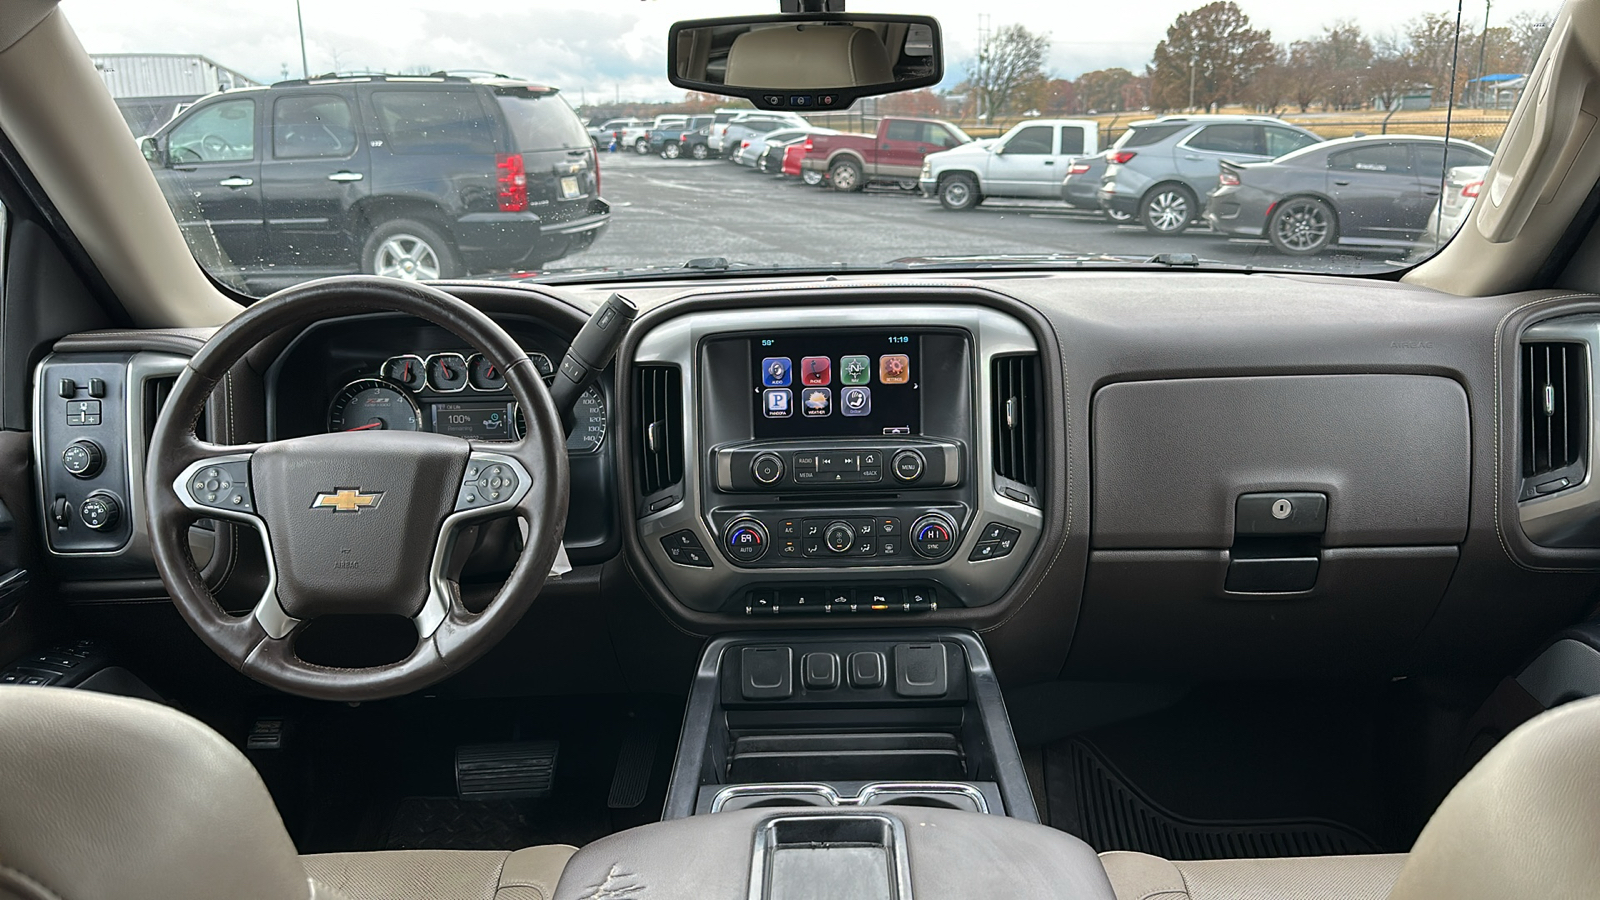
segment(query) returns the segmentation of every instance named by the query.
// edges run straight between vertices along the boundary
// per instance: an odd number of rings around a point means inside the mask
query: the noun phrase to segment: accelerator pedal
[[[625,736],[620,750],[608,798],[608,809],[632,809],[638,807],[646,797],[654,762],[658,738],[657,730],[649,724],[636,721]]]
[[[552,792],[560,742],[549,740],[459,746],[455,759],[457,795],[462,800],[529,799],[547,797]]]

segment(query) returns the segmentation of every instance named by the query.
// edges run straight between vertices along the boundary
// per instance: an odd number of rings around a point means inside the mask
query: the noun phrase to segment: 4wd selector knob
[[[782,478],[784,471],[782,459],[775,453],[765,452],[757,455],[751,463],[751,477],[760,484],[769,485],[776,483]]]
[[[80,440],[71,444],[63,450],[61,457],[63,466],[69,474],[81,479],[92,478],[104,468],[104,453],[97,443],[87,440]]]
[[[855,530],[850,523],[842,521],[834,521],[828,525],[824,531],[824,542],[828,549],[835,553],[846,553],[853,547],[855,539]]]
[[[957,526],[949,516],[939,512],[931,512],[922,516],[915,521],[910,532],[911,545],[917,554],[928,559],[942,559],[952,552],[957,542]]]

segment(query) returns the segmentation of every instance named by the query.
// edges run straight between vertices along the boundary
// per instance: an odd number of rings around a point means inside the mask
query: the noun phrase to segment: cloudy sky
[[[556,84],[573,103],[611,99],[664,100],[682,96],[665,79],[665,31],[675,19],[777,12],[777,0],[526,0],[301,0],[311,72],[342,70],[486,69]],[[90,53],[158,52],[202,54],[263,82],[301,75],[294,0],[135,0],[64,0],[62,6]],[[1142,67],[1175,16],[1205,0],[986,0],[978,4],[944,0],[850,0],[851,11],[930,14],[939,18],[946,32],[947,83],[953,84],[976,49],[980,10],[993,28],[1016,22],[1052,36],[1051,72],[1065,78],[1107,66]],[[1346,0],[1328,5],[1302,0],[1239,0],[1257,27],[1268,28],[1279,42],[1310,36],[1337,17],[1355,19],[1370,33],[1387,33],[1422,12],[1455,12],[1455,4],[1424,0]],[[1493,0],[1491,26],[1524,10],[1546,15],[1558,7],[1556,0]],[[1482,25],[1485,0],[1465,0],[1464,17]]]

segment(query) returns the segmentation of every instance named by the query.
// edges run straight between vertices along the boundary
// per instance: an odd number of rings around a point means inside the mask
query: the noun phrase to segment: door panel
[[[1058,128],[1046,125],[1033,125],[1018,130],[991,154],[988,171],[989,179],[985,189],[987,193],[997,196],[1020,197],[1036,197],[1045,195],[1042,186],[1052,181],[1059,186],[1060,175],[1050,178],[1058,170],[1056,154]]]
[[[350,232],[351,211],[370,193],[370,151],[357,126],[353,97],[321,92],[288,94],[271,100],[270,137],[262,163],[262,189],[269,257],[277,268],[309,268],[354,271],[358,268],[356,240]]]
[[[1366,145],[1329,155],[1328,192],[1335,202],[1341,238],[1377,240],[1403,239],[1421,228],[1420,219],[1426,218],[1426,209],[1419,216],[1417,211],[1423,200],[1418,178],[1412,170],[1409,149],[1403,142]]]
[[[1206,196],[1218,186],[1221,160],[1252,162],[1268,158],[1263,127],[1255,124],[1233,123],[1209,125],[1182,141],[1176,149],[1176,163],[1179,174],[1196,192],[1197,197],[1203,206]]]
[[[920,172],[922,159],[926,154],[926,133],[922,122],[896,120],[889,123],[877,145],[877,174],[891,177],[916,177]]]
[[[167,166],[155,172],[191,247],[208,267],[220,250],[219,268],[226,270],[258,270],[264,261],[265,229],[260,180],[259,111],[255,98],[234,98],[197,106],[165,136]]]

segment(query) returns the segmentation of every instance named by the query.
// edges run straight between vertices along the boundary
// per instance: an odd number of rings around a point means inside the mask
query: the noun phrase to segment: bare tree
[[[1021,88],[1048,78],[1044,68],[1050,45],[1049,34],[1035,34],[1018,23],[999,28],[980,46],[977,58],[969,64],[969,86],[979,97],[981,114],[986,114],[990,120],[1009,112]]]

